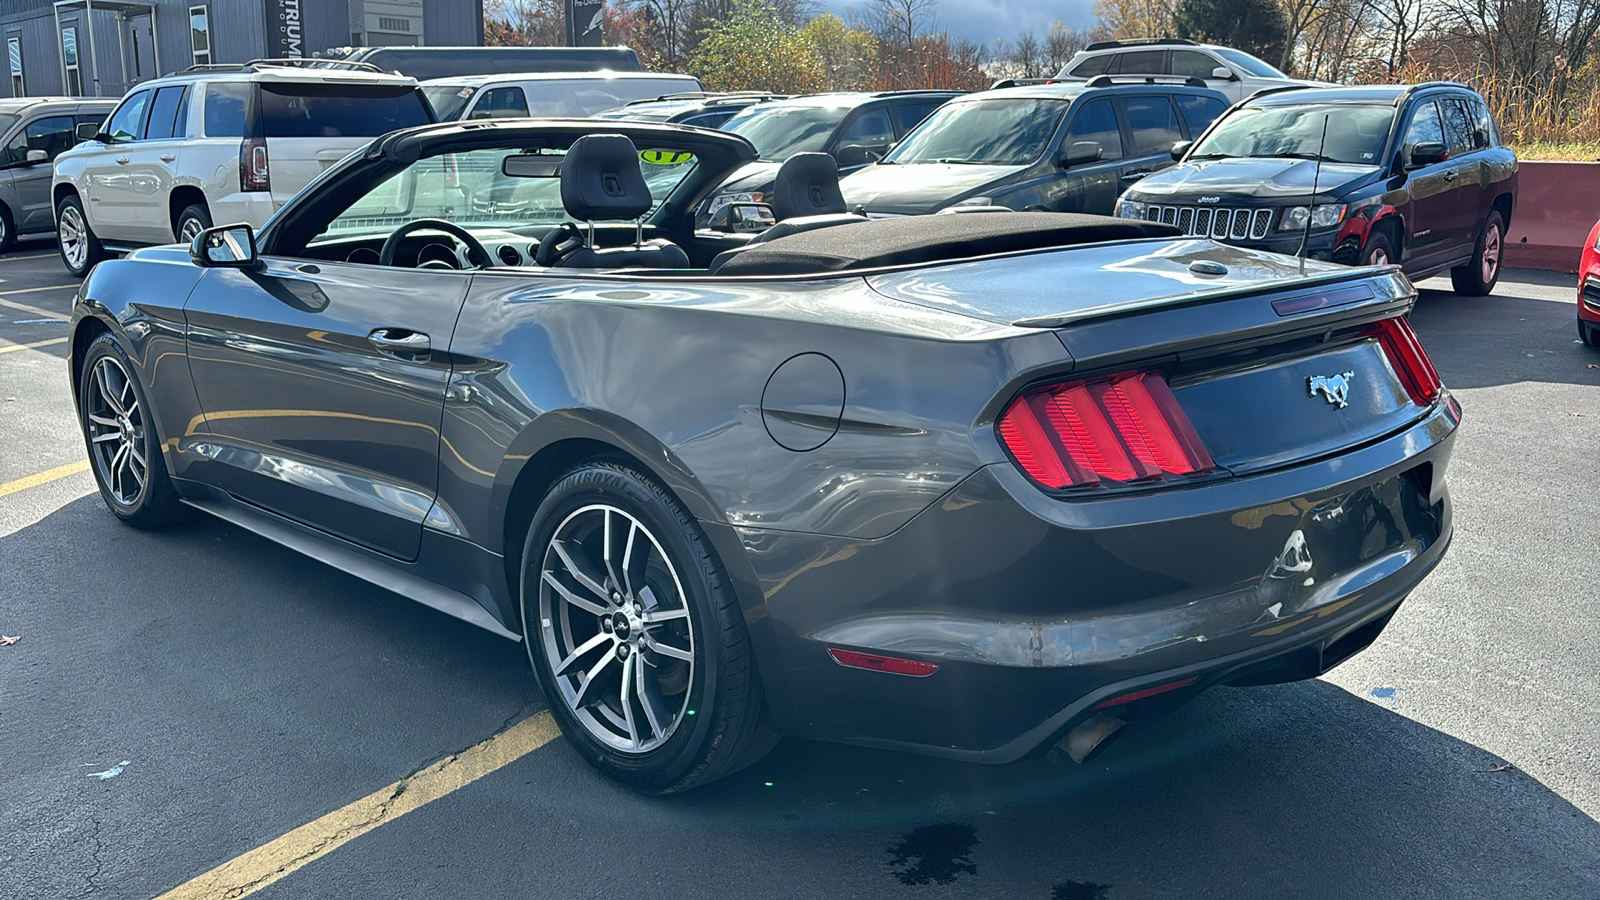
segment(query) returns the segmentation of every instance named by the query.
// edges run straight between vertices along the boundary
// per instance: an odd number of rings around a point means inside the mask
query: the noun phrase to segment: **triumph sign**
[[[272,58],[302,58],[306,56],[304,23],[302,16],[302,7],[304,0],[264,0],[268,56]]]

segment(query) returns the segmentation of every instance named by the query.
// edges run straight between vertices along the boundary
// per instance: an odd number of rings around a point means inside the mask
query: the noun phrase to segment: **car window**
[[[896,164],[945,163],[1004,165],[1026,165],[1040,159],[1046,151],[1069,105],[1064,101],[1032,98],[995,98],[971,100],[946,105],[938,109],[901,142],[885,161]]]
[[[1170,65],[1171,74],[1178,76],[1212,79],[1212,72],[1219,64],[1211,57],[1203,53],[1187,50],[1171,50]]]
[[[1077,142],[1088,141],[1100,144],[1102,151],[1101,160],[1120,159],[1124,154],[1121,136],[1115,113],[1109,100],[1101,99],[1090,102],[1079,110],[1070,125],[1061,145],[1065,149]]]
[[[1105,73],[1116,54],[1103,54],[1089,57],[1071,69],[1067,74],[1076,78],[1092,78]]]
[[[1406,158],[1409,160],[1411,149],[1420,143],[1444,143],[1444,136],[1436,104],[1432,100],[1418,105],[1408,126],[1404,142]]]
[[[155,94],[145,132],[145,139],[166,139],[174,136],[183,137],[186,132],[187,104],[187,85],[160,88]]]
[[[442,122],[456,120],[478,89],[474,87],[455,85],[425,85],[421,88],[437,119]]]
[[[1395,112],[1390,104],[1361,105],[1326,103],[1306,103],[1286,106],[1245,106],[1233,110],[1195,145],[1188,158],[1274,157],[1315,158],[1319,153],[1331,161],[1370,165],[1378,161],[1388,138]]]
[[[1443,119],[1446,142],[1449,152],[1453,156],[1469,152],[1477,148],[1475,143],[1474,128],[1466,106],[1462,100],[1453,98],[1440,101],[1439,106]]]
[[[398,129],[432,122],[423,100],[412,87],[399,85],[364,85],[305,83],[262,83],[259,94],[263,133],[268,138],[335,137],[374,137]]]
[[[44,150],[48,161],[53,161],[57,155],[75,144],[74,122],[71,116],[51,116],[28,122],[13,139],[6,152],[6,162],[13,164],[25,163],[28,150]]]
[[[1499,140],[1497,128],[1485,103],[1481,98],[1473,97],[1470,102],[1476,128],[1478,132],[1479,146],[1488,147],[1498,146]]]
[[[120,107],[112,114],[105,128],[113,143],[118,143],[136,140],[139,134],[146,107],[150,98],[150,90],[138,92],[124,101]]]
[[[483,93],[470,115],[471,118],[527,117],[529,112],[525,94],[520,87],[509,86],[491,89]]]
[[[751,142],[764,160],[782,161],[797,153],[822,151],[826,146],[829,138],[848,111],[847,107],[761,104],[747,108],[729,119],[722,130],[741,135]]]
[[[909,131],[945,102],[945,98],[934,99],[899,101],[893,104],[894,114],[896,118],[899,132],[903,135]]]
[[[1182,136],[1177,114],[1169,97],[1165,95],[1153,96],[1131,96],[1123,98],[1122,103],[1129,127],[1133,155],[1168,151]]]
[[[233,137],[244,136],[247,132],[247,108],[252,89],[250,84],[242,82],[213,82],[205,86],[204,129],[206,135],[212,137]]]
[[[719,110],[719,111],[704,113],[688,117],[681,120],[681,124],[691,125],[711,129],[716,129],[733,115],[734,110]]]
[[[847,125],[837,141],[837,146],[841,147],[856,145],[877,149],[886,147],[894,141],[894,134],[887,108],[879,107],[859,114]]]
[[[1115,70],[1117,74],[1130,74],[1155,75],[1166,74],[1166,50],[1151,50],[1123,53],[1118,55],[1118,66]]]
[[[1226,64],[1238,74],[1264,78],[1288,78],[1286,74],[1263,61],[1247,53],[1229,48],[1214,48],[1214,52],[1224,60]]]
[[[1213,121],[1226,110],[1226,104],[1221,100],[1211,97],[1191,95],[1175,95],[1175,99],[1191,139],[1197,139]]]

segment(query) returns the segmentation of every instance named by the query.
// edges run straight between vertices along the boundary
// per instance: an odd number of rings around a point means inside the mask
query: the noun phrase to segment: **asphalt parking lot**
[[[74,287],[48,241],[29,241],[0,259],[0,636],[0,657],[0,898],[218,896],[224,883],[258,898],[972,897],[1102,900],[1169,897],[1600,897],[1600,531],[1599,527],[1600,355],[1575,341],[1572,277],[1513,270],[1491,298],[1456,298],[1443,280],[1429,281],[1411,321],[1466,412],[1449,477],[1456,504],[1456,544],[1373,648],[1319,680],[1284,686],[1216,690],[1080,768],[1059,755],[995,769],[788,739],[766,760],[727,781],[673,799],[642,799],[596,776],[549,728],[520,647],[215,521],[147,534],[120,526],[104,509],[87,472],[64,369],[66,315]]]

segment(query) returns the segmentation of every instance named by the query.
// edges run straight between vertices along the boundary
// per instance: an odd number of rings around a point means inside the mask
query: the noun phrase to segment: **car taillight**
[[[266,141],[258,138],[242,141],[240,155],[240,177],[241,191],[270,191],[269,165]]]
[[[1440,396],[1442,384],[1437,372],[1407,321],[1401,317],[1380,321],[1368,332],[1376,337],[1413,402],[1426,406],[1430,405]]]
[[[1005,410],[998,420],[999,437],[1027,475],[1046,487],[1056,489],[1109,483],[1114,485],[1201,473],[1217,467],[1164,379],[1155,373],[1127,372],[1106,377],[1045,386],[1026,391]]]

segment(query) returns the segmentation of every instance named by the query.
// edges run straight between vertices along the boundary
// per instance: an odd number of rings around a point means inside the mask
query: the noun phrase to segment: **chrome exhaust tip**
[[[1112,716],[1098,715],[1085,720],[1072,729],[1058,742],[1058,746],[1076,763],[1082,764],[1093,758],[1104,747],[1108,740],[1128,723],[1124,720]]]

